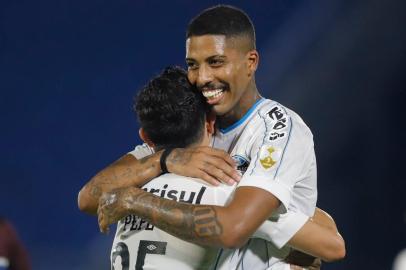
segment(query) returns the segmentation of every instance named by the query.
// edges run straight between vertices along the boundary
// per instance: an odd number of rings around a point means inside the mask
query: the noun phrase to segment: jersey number
[[[166,242],[141,240],[138,247],[137,259],[136,261],[135,270],[142,270],[144,265],[146,254],[153,254],[166,255],[166,248],[167,244]],[[115,259],[116,261],[117,256],[121,256],[121,262],[122,270],[129,270],[129,253],[127,245],[123,242],[119,242],[114,249],[112,256],[112,265],[111,270],[115,270],[114,265]]]

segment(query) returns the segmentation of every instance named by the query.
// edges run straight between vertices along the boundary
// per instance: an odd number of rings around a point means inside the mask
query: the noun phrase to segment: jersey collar
[[[253,112],[257,107],[264,99],[265,98],[260,98],[262,99],[257,100],[253,105],[246,113],[243,117],[236,122],[230,126],[224,129],[219,129],[221,133],[225,134],[233,130],[242,124]]]

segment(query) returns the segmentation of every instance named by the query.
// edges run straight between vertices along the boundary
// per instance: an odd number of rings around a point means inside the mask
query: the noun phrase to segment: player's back
[[[177,269],[181,270],[200,269],[209,269],[216,257],[218,249],[201,246],[184,241],[165,232],[134,215],[129,215],[120,221],[117,226],[117,230],[114,241],[111,255],[112,269],[116,270],[137,269]],[[229,198],[235,187],[225,186],[213,187],[198,179],[175,175],[176,174],[165,174],[152,180],[143,187],[143,189],[158,196],[172,200],[196,204],[224,205]]]

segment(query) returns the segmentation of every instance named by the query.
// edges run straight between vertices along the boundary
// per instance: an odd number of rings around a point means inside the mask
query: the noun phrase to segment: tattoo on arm
[[[93,184],[88,188],[90,188],[90,192],[89,193],[92,197],[97,198],[99,198],[102,194],[102,189],[97,185]]]
[[[221,245],[220,237],[223,233],[223,229],[218,219],[215,206],[203,205],[194,205],[183,203],[178,203],[175,201],[158,197],[142,190],[138,190],[126,200],[128,209],[132,209],[131,212],[149,221],[161,229],[167,232],[185,240],[200,244],[217,245]]]
[[[94,199],[98,200],[102,193],[117,188],[122,187],[122,185],[127,186],[132,182],[132,179],[150,179],[153,177],[158,176],[154,172],[156,168],[155,162],[151,162],[151,165],[147,169],[132,165],[132,166],[124,164],[119,167],[121,168],[109,168],[107,173],[105,170],[99,173],[88,183],[88,187],[89,193]],[[148,156],[138,160],[138,165],[145,166],[145,164],[152,160],[152,156]]]
[[[108,175],[103,171],[99,173],[88,183],[89,193],[92,197],[98,200],[98,199],[102,194],[105,186],[109,186],[110,185],[115,181],[116,181],[117,177],[116,173],[114,171],[109,175]]]

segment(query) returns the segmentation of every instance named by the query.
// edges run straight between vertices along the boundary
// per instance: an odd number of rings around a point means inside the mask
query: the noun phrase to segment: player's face
[[[206,98],[207,102],[212,105],[216,114],[221,116],[233,113],[236,109],[246,93],[252,76],[246,51],[245,52],[238,47],[235,40],[229,39],[222,35],[205,35],[201,36],[193,36],[187,39],[186,44],[186,60],[188,68],[188,77],[191,83],[196,85]]]

